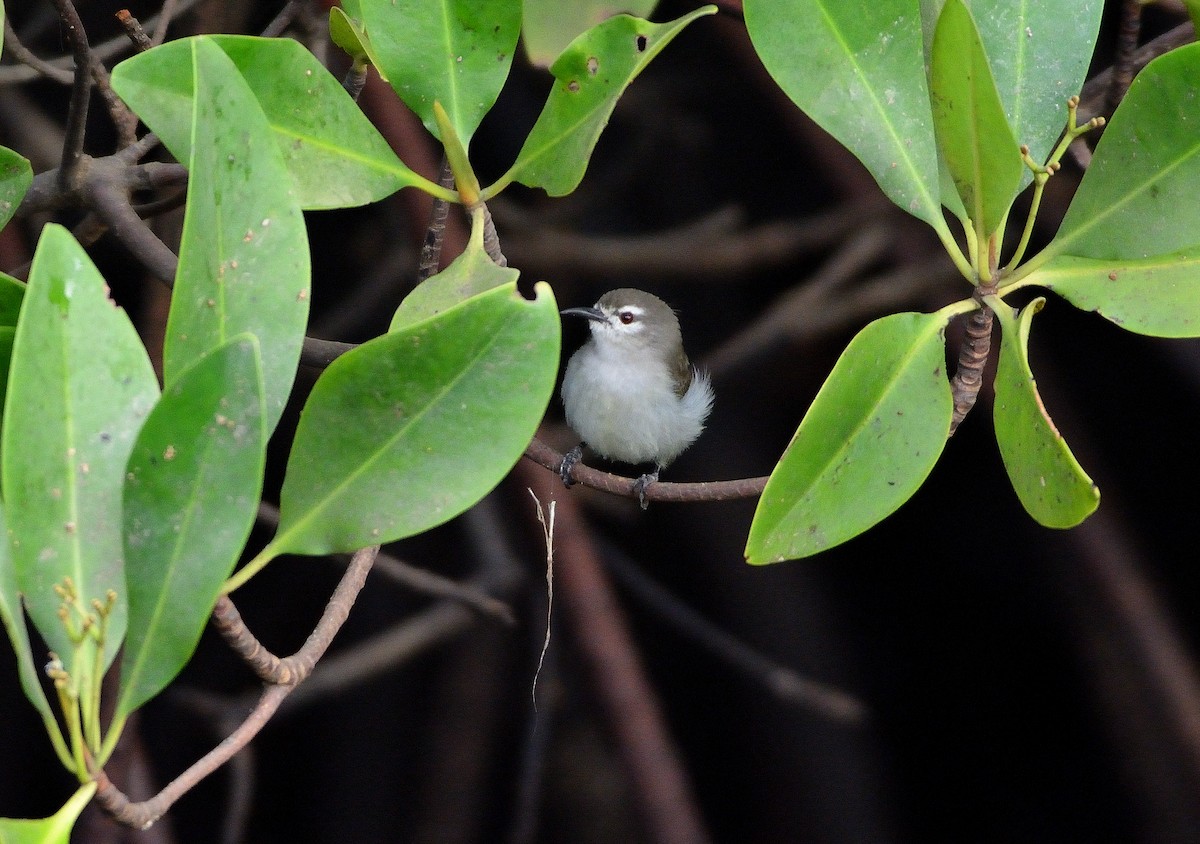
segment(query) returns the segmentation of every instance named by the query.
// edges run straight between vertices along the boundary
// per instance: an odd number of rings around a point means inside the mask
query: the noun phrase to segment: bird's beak
[[[570,308],[561,310],[559,314],[567,316],[579,316],[593,321],[602,322],[606,321],[607,317],[602,311],[595,307],[583,307],[579,308]]]

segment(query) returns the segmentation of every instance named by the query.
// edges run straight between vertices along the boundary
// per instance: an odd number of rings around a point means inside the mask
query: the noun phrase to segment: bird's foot
[[[571,476],[571,473],[575,465],[581,462],[583,453],[583,444],[580,443],[564,455],[559,471],[560,476],[565,486],[569,488],[576,482]]]
[[[656,468],[654,472],[641,475],[634,483],[633,490],[637,495],[642,510],[648,510],[649,502],[646,496],[646,491],[649,486],[657,482],[659,477],[659,469]]]

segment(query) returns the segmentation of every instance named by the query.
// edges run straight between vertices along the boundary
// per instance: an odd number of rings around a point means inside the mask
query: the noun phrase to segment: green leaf
[[[556,378],[561,326],[550,287],[539,282],[535,301],[524,300],[511,283],[476,296],[433,317],[368,342],[338,358],[319,379],[301,416],[282,489],[280,528],[267,549],[275,555],[285,553],[322,554],[352,550],[409,536],[443,523],[475,504],[506,475],[528,444],[547,407]]]
[[[287,402],[299,360],[309,308],[310,265],[304,219],[291,190],[283,161],[275,145],[253,141],[268,136],[266,121],[247,86],[229,58],[209,40],[192,39],[196,62],[195,137],[192,148],[186,213],[178,268],[164,346],[164,381],[169,384],[185,369],[234,336],[248,331],[259,339],[266,390],[267,429],[272,432]],[[222,115],[241,114],[236,124]]]
[[[0,146],[0,230],[6,225],[15,213],[22,199],[31,185],[33,176],[31,164],[28,160],[8,148]],[[0,24],[4,18],[0,10]]]
[[[404,102],[416,113],[435,137],[442,138],[432,111],[434,100],[441,102],[464,146],[469,147],[470,140],[485,114],[492,108],[508,76],[521,27],[521,5],[513,0],[359,0],[363,26],[375,52],[379,69]]]
[[[87,256],[63,227],[47,224],[37,247],[15,339],[3,424],[0,473],[18,582],[35,626],[73,675],[72,644],[57,615],[61,601],[53,589],[70,575],[85,604],[113,589],[119,597],[109,623],[104,665],[112,661],[124,632],[127,607],[122,557],[120,494],[128,456],[139,429],[158,395],[157,382],[144,348],[127,316],[108,299],[104,281]]]
[[[24,283],[0,271],[0,326],[16,326],[26,287]]]
[[[923,55],[919,0],[881,0],[851,4],[840,0],[745,0],[745,19],[751,39],[768,72],[797,106],[859,159],[874,176],[884,193],[897,205],[949,237],[939,198],[938,162]]]
[[[942,314],[900,313],[871,322],[849,344],[810,407],[792,441],[771,476],[759,502],[749,534],[745,557],[754,565],[810,556],[845,542],[881,521],[909,499],[923,483],[944,448],[953,411],[951,390],[945,369],[944,331],[948,318]]]
[[[486,197],[493,196],[513,180],[530,187],[543,187],[550,196],[563,196],[574,190],[582,179],[592,152],[620,96],[656,55],[692,21],[718,11],[708,4],[670,23],[656,24],[625,15],[610,18],[577,37],[550,67],[556,82],[540,115],[508,173],[484,191]]]
[[[394,332],[441,313],[474,296],[500,286],[514,284],[519,276],[518,270],[499,266],[487,255],[483,245],[483,226],[475,223],[467,248],[448,267],[420,284],[403,300],[392,320],[388,332]]]
[[[76,792],[55,815],[45,819],[33,820],[0,818],[0,844],[69,844],[73,827],[80,814],[90,801],[97,788],[95,781],[80,785]]]
[[[187,162],[191,156],[194,40],[213,42],[229,56],[258,101],[287,167],[300,207],[310,209],[349,207],[376,201],[410,185],[425,189],[431,184],[404,165],[338,82],[303,45],[291,39],[265,39],[246,36],[220,35],[175,40],[123,61],[112,70],[112,87],[159,136],[178,161]],[[240,123],[241,114],[234,112],[224,118],[235,126]]]
[[[522,44],[531,63],[540,67],[548,67],[574,38],[599,22],[619,14],[626,14],[647,19],[657,4],[657,0],[577,0],[565,4],[557,0],[523,0]]]
[[[981,239],[991,235],[1003,222],[1018,188],[1023,167],[1019,149],[1006,119],[980,38],[970,14],[961,0],[947,0],[940,16],[932,44],[930,87],[935,132],[941,153],[968,215],[975,223],[977,234]]]
[[[1126,330],[1147,335],[1176,338],[1200,336],[1200,245],[1181,252],[1134,261],[1092,259],[1063,255],[1055,257],[1027,278],[1027,282],[1051,289],[1080,309],[1095,311]]]
[[[0,507],[0,539],[0,619],[7,632],[16,657],[19,679],[25,696],[41,715],[44,721],[52,722],[55,718],[43,691],[39,672],[35,665],[17,581],[17,577],[7,539],[7,529],[3,508]]]
[[[1002,344],[995,380],[994,423],[998,446],[1014,489],[1028,513],[1043,526],[1055,528],[1073,527],[1088,517],[1099,505],[1099,490],[1079,465],[1043,406],[1028,360],[1028,339],[1033,315],[1042,309],[1045,298],[1036,298],[1018,315],[997,299],[993,306],[1002,326]]]
[[[1135,78],[1123,102],[1110,121],[1054,241],[1027,266],[1031,269],[1054,256],[1063,255],[1106,260],[1134,261],[1184,251],[1200,245],[1200,102],[1196,96],[1196,80],[1200,72],[1200,44],[1189,44],[1155,59]]]
[[[342,8],[335,6],[330,9],[329,28],[330,38],[333,43],[347,53],[355,62],[364,62],[369,60],[369,54],[366,37],[360,26]]]
[[[1067,119],[1066,99],[1081,90],[1094,48],[1103,8],[1102,0],[1039,0],[1035,2],[1004,0],[967,0],[967,5],[976,24],[1006,116],[1017,143],[1028,145],[1033,160],[1043,163],[1063,131]],[[927,52],[942,3],[938,0],[922,0],[922,14],[926,24]],[[1028,184],[1033,175],[1027,168],[1022,168],[1021,186]]]
[[[244,333],[217,349],[175,378],[147,419],[130,456],[123,495],[126,568],[129,593],[129,630],[123,659],[118,714],[128,714],[162,690],[181,670],[194,650],[224,582],[235,565],[254,522],[262,484],[266,438],[261,365],[256,338]]]

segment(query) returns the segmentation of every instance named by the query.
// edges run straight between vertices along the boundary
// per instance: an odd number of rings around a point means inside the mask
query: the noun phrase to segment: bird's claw
[[[646,496],[646,491],[648,487],[658,481],[659,472],[656,468],[654,472],[641,475],[634,483],[633,490],[637,495],[641,509],[646,511],[649,505],[649,501]]]
[[[575,465],[581,462],[583,453],[583,445],[579,444],[564,455],[559,471],[560,476],[564,484],[567,488],[571,487],[576,481],[571,477],[571,473]]]

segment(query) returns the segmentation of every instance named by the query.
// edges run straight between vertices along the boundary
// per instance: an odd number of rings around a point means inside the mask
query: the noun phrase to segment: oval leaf
[[[0,619],[7,633],[16,657],[19,679],[25,696],[47,722],[54,722],[54,716],[42,688],[40,674],[35,666],[14,566],[7,539],[7,528],[3,508],[0,506]]]
[[[0,230],[4,227],[15,213],[32,182],[33,174],[30,162],[22,156],[7,148],[0,146]]]
[[[939,171],[926,76],[918,0],[875,0],[869,3],[847,3],[842,0],[744,0],[746,24],[751,40],[769,73],[794,103],[859,159],[874,176],[884,193],[902,209],[948,235],[939,200]]]
[[[499,266],[487,255],[483,245],[483,225],[474,224],[467,248],[449,266],[420,284],[403,300],[390,325],[389,332],[394,332],[444,311],[475,295],[499,286],[515,284],[520,272],[512,268]]]
[[[563,196],[574,190],[582,179],[593,149],[621,95],[652,59],[693,20],[716,12],[716,6],[704,6],[670,23],[655,24],[625,15],[610,18],[575,39],[550,68],[556,80],[544,108],[509,172],[484,193],[489,197],[512,180],[530,187],[542,187],[550,196]]]
[[[1028,282],[1051,289],[1080,309],[1095,311],[1128,331],[1155,336],[1176,338],[1200,336],[1200,246],[1182,252],[1136,261],[1106,260],[1059,255],[1028,277]]]
[[[789,446],[771,476],[759,502],[749,535],[745,556],[750,563],[761,564],[810,556],[846,541],[872,527],[910,498],[925,480],[944,448],[953,411],[951,389],[945,370],[944,329],[948,319],[942,314],[901,313],[879,319],[865,327],[846,348],[813,402]]]
[[[947,0],[938,21],[931,49],[930,89],[935,131],[940,151],[967,213],[974,222],[980,239],[989,236],[1001,225],[1016,194],[1023,166],[1018,146],[1009,127],[980,37],[970,13],[961,0]]]
[[[539,67],[548,67],[575,38],[595,24],[618,14],[627,14],[647,19],[657,4],[657,0],[579,0],[566,4],[553,0],[524,0],[521,42],[531,63]]]
[[[1054,241],[1034,261],[1039,263],[1059,254],[1106,260],[1137,260],[1184,251],[1200,243],[1200,135],[1200,101],[1196,96],[1196,79],[1200,69],[1200,44],[1189,44],[1154,60],[1137,76],[1102,136],[1091,162]]]
[[[170,385],[181,372],[236,335],[249,331],[259,339],[266,388],[267,428],[272,432],[288,400],[299,359],[308,315],[310,271],[306,228],[277,148],[264,140],[270,135],[268,125],[254,97],[230,59],[215,44],[203,39],[192,39],[196,65],[195,125],[184,228],[179,262],[164,345],[164,381]]]
[[[372,47],[377,67],[402,99],[422,120],[434,137],[442,138],[433,113],[433,101],[439,101],[451,118],[451,122],[465,148],[482,119],[495,102],[507,78],[520,31],[521,4],[512,0],[359,0],[364,29]]]
[[[129,593],[129,629],[123,658],[118,714],[128,714],[162,690],[185,665],[195,648],[224,581],[234,567],[253,524],[261,491],[266,441],[261,367],[256,338],[247,334],[236,337],[183,372],[168,386],[143,426],[129,460],[123,496],[126,573]]]
[[[445,522],[474,504],[499,482],[519,458],[544,414],[556,379],[561,327],[550,287],[539,282],[536,301],[522,299],[512,284],[492,289],[431,318],[373,340],[338,358],[318,380],[301,416],[282,489],[280,528],[268,549],[273,553],[323,554],[348,551],[409,536]]]
[[[1017,317],[1008,306],[997,300],[995,310],[1003,329],[1001,350],[995,380],[994,423],[998,446],[1014,489],[1028,513],[1043,526],[1055,528],[1071,528],[1088,517],[1099,505],[1099,490],[1080,466],[1045,410],[1028,362],[1028,338],[1033,315],[1041,309],[1045,299],[1034,299]]]
[[[119,597],[109,621],[104,666],[114,657],[124,632],[127,605],[122,557],[120,494],[128,456],[141,425],[158,396],[157,382],[145,351],[127,315],[109,300],[103,279],[71,235],[58,225],[47,225],[37,247],[15,339],[3,425],[0,473],[18,582],[35,626],[72,674],[78,673],[72,663],[73,646],[57,615],[61,601],[53,589],[69,575],[85,605],[114,589]]]
[[[307,209],[351,207],[379,200],[406,186],[430,187],[430,183],[405,166],[339,83],[304,46],[291,39],[267,39],[245,36],[219,35],[175,40],[123,61],[112,70],[112,86],[182,163],[191,158],[193,71],[193,42],[198,39],[214,43],[231,58],[264,112],[295,189],[298,204]],[[238,113],[226,116],[231,123],[238,122]]]

